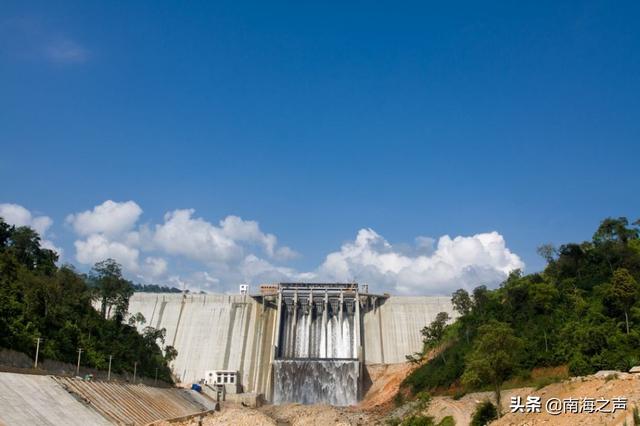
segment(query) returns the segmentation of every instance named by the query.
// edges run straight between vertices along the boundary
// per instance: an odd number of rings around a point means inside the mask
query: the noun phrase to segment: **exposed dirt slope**
[[[596,413],[592,414],[583,413],[579,414],[569,414],[553,415],[545,413],[543,408],[542,413],[510,413],[492,424],[497,426],[518,425],[535,425],[550,424],[563,426],[578,425],[622,425],[626,420],[628,424],[633,424],[631,416],[632,407],[640,404],[640,375],[633,375],[625,373],[617,373],[618,379],[607,379],[605,375],[598,375],[574,378],[569,381],[550,385],[532,393],[534,395],[541,396],[543,403],[551,397],[562,399],[571,398],[604,398],[610,400],[617,397],[628,397],[627,410],[609,414]],[[508,401],[505,412],[508,412]]]
[[[633,375],[625,373],[618,373],[615,379],[610,373],[581,377],[577,377],[560,383],[552,384],[536,391],[532,388],[521,388],[502,391],[502,398],[503,413],[507,413],[500,420],[493,422],[491,426],[532,425],[622,425],[626,419],[628,424],[632,424],[631,415],[633,406],[640,405],[640,375]],[[552,397],[561,399],[574,398],[604,398],[610,400],[620,396],[628,398],[627,410],[609,414],[598,413],[590,414],[585,413],[552,415],[545,412],[544,405],[548,399]],[[477,403],[487,400],[494,401],[493,393],[489,392],[470,393],[458,400],[447,397],[434,397],[428,410],[428,414],[434,416],[437,421],[448,415],[453,416],[457,425],[468,425]],[[542,408],[541,413],[510,413],[510,396],[520,396],[524,402],[527,396],[540,396],[542,400]]]
[[[392,401],[399,389],[401,383],[404,379],[416,366],[410,363],[401,363],[403,364],[378,365],[366,366],[372,381],[372,384],[365,395],[362,401],[358,404],[358,408],[365,410],[369,410],[386,404]]]

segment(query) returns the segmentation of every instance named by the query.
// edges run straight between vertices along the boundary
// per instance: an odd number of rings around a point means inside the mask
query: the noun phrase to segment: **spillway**
[[[357,284],[319,284],[313,285],[281,284],[279,298],[280,322],[277,355],[274,361],[274,403],[296,402],[308,404],[313,403],[326,403],[334,405],[349,405],[357,402],[359,387],[360,369],[359,350],[361,343],[359,330],[360,322]]]

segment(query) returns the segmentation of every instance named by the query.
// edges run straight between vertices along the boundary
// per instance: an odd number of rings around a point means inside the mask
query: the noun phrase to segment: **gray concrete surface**
[[[91,407],[115,424],[128,424],[143,425],[160,420],[186,416],[210,410],[215,406],[208,398],[190,390],[171,388],[161,388],[135,384],[128,384],[99,381],[84,381],[80,379],[65,377],[54,377],[55,381],[63,388],[80,399],[87,402]]]
[[[108,421],[95,411],[75,398],[65,390],[49,376],[29,375],[10,373],[0,373],[0,423],[10,426],[17,425],[56,425],[65,426],[110,425]]]
[[[366,312],[363,319],[364,339],[364,356],[366,364],[392,364],[406,362],[406,356],[422,350],[422,340],[421,329],[433,321],[439,312],[447,312],[452,318],[456,316],[449,297],[421,296],[402,297],[398,296],[391,296],[376,308]]]
[[[166,344],[175,346],[179,354],[172,364],[172,368],[177,377],[184,383],[196,382],[204,377],[205,370],[237,370],[244,390],[265,393],[269,368],[269,358],[273,337],[273,324],[276,312],[272,309],[265,310],[262,305],[249,296],[208,294],[202,295],[163,294],[137,293],[130,299],[129,310],[131,314],[142,313],[147,321],[146,325],[140,325],[140,329],[147,325],[166,329]]]
[[[175,346],[178,351],[178,356],[171,366],[174,372],[183,383],[196,382],[204,377],[205,371],[222,369],[238,371],[244,392],[256,392],[270,396],[270,356],[275,344],[274,326],[276,318],[276,309],[265,308],[250,296],[209,294],[173,294],[135,293],[131,299],[129,309],[130,314],[141,312],[148,322],[139,329],[147,325],[167,329],[166,344]],[[363,315],[363,347],[365,364],[390,364],[406,362],[405,356],[420,350],[423,344],[420,330],[434,319],[438,312],[445,311],[453,317],[454,313],[449,297],[406,297],[392,296],[374,309],[366,311]]]

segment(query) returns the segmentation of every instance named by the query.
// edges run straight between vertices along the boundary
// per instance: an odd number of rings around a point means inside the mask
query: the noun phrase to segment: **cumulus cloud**
[[[496,232],[482,233],[467,237],[459,236],[452,239],[447,235],[440,237],[433,253],[409,256],[396,249],[381,236],[371,229],[363,229],[358,232],[356,240],[343,244],[340,250],[329,254],[318,270],[318,274],[330,280],[367,282],[377,289],[403,294],[448,294],[458,288],[470,289],[481,284],[494,285],[500,282],[514,269],[523,268],[524,264],[519,257],[507,248],[503,237]],[[417,241],[418,247],[427,241],[423,239]]]
[[[280,260],[286,260],[294,257],[298,254],[287,246],[277,247],[277,238],[274,234],[264,233],[260,228],[258,222],[231,215],[220,221],[219,227],[201,218],[194,217],[195,210],[191,209],[182,209],[167,213],[164,218],[164,223],[156,225],[154,239],[155,244],[170,254],[186,256],[191,259],[207,263],[220,263],[237,262],[244,258],[246,250],[253,245],[260,246],[269,257]]]
[[[167,273],[168,269],[168,262],[164,258],[158,257],[154,257],[150,256],[145,258],[140,268],[140,272],[137,277],[145,281],[151,281],[163,277]]]
[[[87,266],[110,257],[121,263],[126,271],[145,281],[170,280],[192,283],[195,278],[202,280],[204,285],[218,285],[222,279],[225,283],[242,280],[245,275],[256,276],[262,273],[251,267],[247,259],[261,259],[253,253],[257,250],[273,261],[283,261],[297,256],[296,252],[288,247],[279,245],[276,236],[262,231],[258,222],[231,215],[224,218],[216,225],[200,217],[196,217],[194,209],[179,209],[165,213],[162,224],[137,224],[143,211],[134,201],[120,202],[108,200],[92,209],[69,215],[66,220],[80,238],[75,243],[77,261]],[[174,274],[168,277],[170,266],[168,260],[158,254],[209,267],[209,271],[196,276],[189,272],[184,278]],[[277,271],[277,267],[265,260],[266,265],[262,269],[272,268]]]
[[[25,226],[30,227],[43,236],[53,223],[53,220],[47,216],[35,216],[26,208],[17,204],[5,203],[0,205],[0,216],[8,223],[17,226]]]
[[[37,232],[41,238],[41,246],[44,248],[56,251],[61,257],[64,251],[60,248],[55,246],[54,243],[46,238],[47,232],[53,223],[53,220],[47,216],[35,216],[27,209],[21,205],[9,203],[2,203],[0,206],[0,216],[9,224],[17,226],[26,226],[31,228]]]
[[[292,281],[355,281],[369,284],[372,290],[397,294],[449,294],[457,288],[471,289],[478,285],[495,285],[504,280],[510,271],[525,267],[520,258],[509,250],[502,235],[496,232],[481,233],[470,236],[443,236],[438,239],[422,236],[417,236],[412,244],[392,244],[372,229],[361,229],[353,241],[346,242],[337,250],[328,254],[319,266],[306,272],[287,265],[286,261],[296,257],[297,253],[289,247],[280,245],[276,236],[262,230],[258,222],[230,214],[215,224],[197,215],[193,209],[178,209],[166,213],[161,224],[138,224],[142,210],[134,201],[120,202],[108,200],[92,209],[67,216],[67,221],[80,238],[75,242],[76,258],[80,263],[89,265],[110,257],[121,263],[126,271],[144,282],[166,283],[195,290],[203,289],[216,292],[235,291],[237,283],[246,282],[254,285],[265,282]]]
[[[279,266],[274,265],[268,261],[251,254],[244,259],[240,267],[242,281],[257,283],[285,281],[311,281],[317,277],[316,272],[299,272],[292,268]]]
[[[138,263],[139,251],[120,242],[109,240],[105,235],[99,234],[94,234],[89,236],[84,240],[77,240],[74,244],[76,251],[76,258],[78,262],[87,265],[91,265],[109,258],[111,258],[122,264],[124,268],[130,271],[138,271]]]
[[[154,241],[158,246],[169,254],[186,256],[191,259],[207,263],[214,263],[227,262],[240,259],[242,255],[242,248],[220,228],[215,226],[201,218],[193,218],[195,211],[191,209],[183,209],[167,213],[164,218],[164,223],[156,226],[155,230]]]
[[[108,200],[90,210],[74,214],[68,215],[66,219],[67,223],[71,224],[77,234],[84,236],[101,233],[107,235],[116,235],[132,229],[142,213],[142,209],[134,201],[120,202],[116,202]]]

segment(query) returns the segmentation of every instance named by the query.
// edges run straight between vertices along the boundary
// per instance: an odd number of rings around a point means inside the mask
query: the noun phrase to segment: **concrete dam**
[[[405,356],[422,350],[421,329],[432,321],[439,311],[455,316],[449,297],[406,297],[370,294],[354,283],[305,284],[297,283],[281,283],[261,286],[260,294],[239,294],[235,295],[199,294],[134,293],[129,304],[129,314],[142,313],[147,322],[139,327],[149,326],[166,329],[165,344],[174,346],[179,352],[171,367],[176,377],[183,383],[200,382],[210,370],[236,371],[242,392],[262,393],[267,400],[276,403],[296,402],[341,405],[355,404],[361,396],[367,365],[405,363]]]

